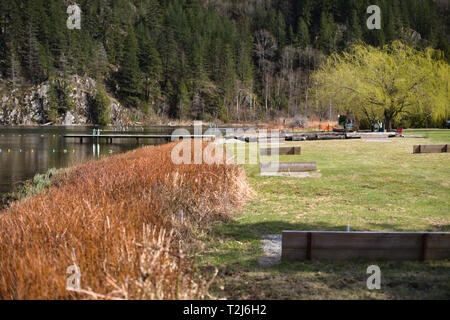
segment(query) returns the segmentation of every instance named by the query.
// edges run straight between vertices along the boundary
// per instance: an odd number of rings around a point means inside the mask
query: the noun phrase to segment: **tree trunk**
[[[392,124],[393,116],[392,112],[387,112],[386,109],[384,113],[385,119],[385,130],[388,132],[392,131]]]
[[[392,117],[388,116],[386,116],[385,119],[385,130],[388,132],[392,131]]]

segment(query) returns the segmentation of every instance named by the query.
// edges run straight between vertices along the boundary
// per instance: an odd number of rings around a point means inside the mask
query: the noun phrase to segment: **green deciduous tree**
[[[317,96],[319,100],[326,101],[332,100],[341,110],[349,110],[359,117],[366,117],[370,121],[385,119],[387,129],[391,131],[393,121],[400,117],[420,113],[430,113],[434,119],[444,119],[450,115],[449,94],[450,79],[448,75],[450,71],[448,64],[442,60],[438,52],[430,48],[423,51],[417,50],[397,41],[381,49],[361,44],[353,45],[348,51],[341,54],[334,54],[327,59],[313,77],[316,83]]]

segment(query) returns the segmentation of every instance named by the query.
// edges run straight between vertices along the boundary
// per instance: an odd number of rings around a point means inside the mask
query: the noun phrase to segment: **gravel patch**
[[[392,142],[391,140],[387,139],[362,139],[363,141],[368,142],[376,142],[387,143]]]
[[[319,178],[322,176],[321,173],[317,172],[261,172],[260,175],[263,176],[274,176],[285,177],[304,178]]]
[[[267,234],[262,239],[262,248],[264,252],[264,256],[258,259],[261,266],[270,266],[276,264],[280,261],[281,257],[281,252],[282,234]]]

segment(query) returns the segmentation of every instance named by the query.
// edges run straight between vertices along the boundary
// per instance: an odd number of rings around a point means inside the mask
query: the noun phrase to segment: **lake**
[[[92,134],[93,127],[73,126],[66,127],[0,127],[0,195],[11,191],[16,184],[32,178],[38,173],[45,173],[48,169],[55,168],[68,167],[76,163],[92,159],[96,159],[128,151],[143,145],[156,145],[168,142],[163,139],[139,139],[139,144],[133,139],[114,139],[112,144],[107,143],[104,138],[98,143],[93,144],[92,139],[84,139],[83,144],[77,139],[63,139],[64,134]],[[125,131],[119,131],[101,130],[105,134],[111,133],[120,134],[170,134],[177,128],[160,126],[135,128]],[[190,132],[192,132],[191,128],[187,127]]]

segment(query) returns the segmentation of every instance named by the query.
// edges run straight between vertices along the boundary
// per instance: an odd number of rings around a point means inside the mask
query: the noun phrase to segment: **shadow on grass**
[[[215,243],[224,243],[228,246],[225,250],[217,249],[213,255],[217,260],[225,263],[225,265],[231,266],[235,265],[245,267],[259,267],[258,259],[264,254],[261,245],[261,240],[265,235],[274,234],[280,234],[285,230],[312,231],[347,231],[347,225],[334,225],[323,222],[315,223],[292,223],[284,221],[274,220],[276,221],[268,221],[252,223],[244,223],[237,221],[231,221],[218,225],[214,230],[212,235]],[[374,224],[370,231],[411,231],[409,230],[400,230],[397,225],[382,223]],[[284,263],[284,268],[296,263],[288,262]],[[368,231],[366,230],[352,229],[351,231]],[[278,268],[280,264],[273,267]],[[443,226],[444,230],[448,226]]]
[[[267,234],[279,234],[284,230],[316,230],[335,231],[346,230],[346,226],[338,226],[325,223],[291,223],[276,220],[253,223],[244,223],[233,220],[215,227],[212,236],[215,248],[208,255],[219,269],[219,281],[213,290],[228,298],[241,299],[327,299],[339,299],[343,298],[358,299],[372,298],[389,299],[450,299],[450,283],[447,278],[450,269],[449,260],[420,262],[416,261],[379,261],[363,260],[341,261],[316,261],[282,262],[268,266],[261,266],[258,261],[264,254],[261,248],[261,238]],[[374,264],[382,269],[382,290],[371,296],[366,286],[367,274],[367,267]],[[394,230],[394,225],[380,224],[377,229]],[[224,292],[216,291],[221,284],[226,288]]]
[[[310,231],[347,231],[347,225],[337,225],[324,222],[306,223],[294,223],[276,220],[274,221],[268,221],[253,223],[244,223],[237,221],[230,221],[220,225],[214,229],[214,236],[225,239],[226,238],[231,238],[238,241],[259,240],[266,234],[281,234],[282,231],[287,230]],[[390,232],[395,231],[412,231],[405,229],[399,229],[398,225],[383,223],[372,223],[373,228],[369,230],[355,229],[351,228],[351,231],[386,231]],[[449,225],[445,225],[440,229],[444,230],[448,229]]]
[[[443,225],[429,226],[428,228],[424,228],[420,230],[415,230],[413,231],[409,229],[405,228],[399,228],[399,225],[390,224],[386,223],[368,223],[371,227],[370,231],[375,231],[384,232],[382,231],[393,232],[395,231],[400,232],[449,232],[450,230],[450,225]]]
[[[229,299],[450,299],[450,284],[448,280],[448,262],[433,263],[405,262],[341,261],[315,262],[311,263],[301,262],[284,262],[274,266],[264,268],[259,266],[251,268],[243,268],[239,265],[227,266],[220,267],[218,286],[214,286],[213,290],[220,293],[217,289],[221,286],[225,289],[220,294]],[[367,267],[374,264],[381,268],[381,290],[368,290],[366,282],[370,274],[367,274]]]

